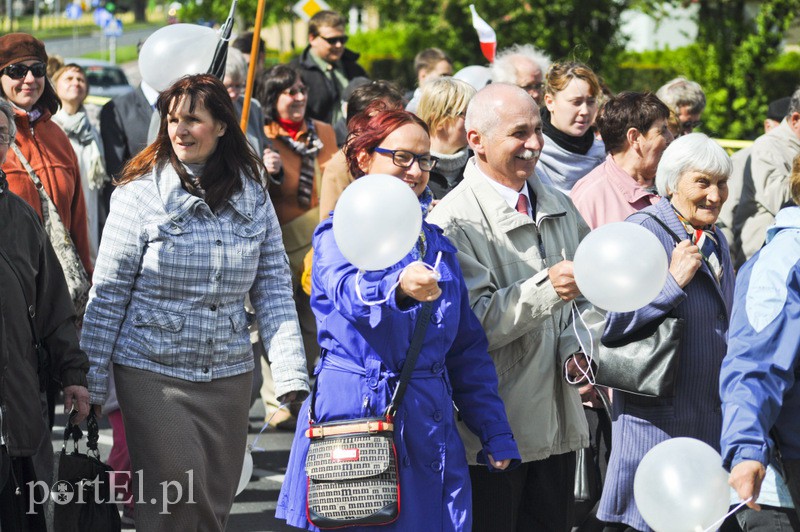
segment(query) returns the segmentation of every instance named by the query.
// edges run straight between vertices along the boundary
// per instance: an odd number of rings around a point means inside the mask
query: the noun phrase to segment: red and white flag
[[[478,34],[481,50],[483,54],[490,63],[493,63],[495,56],[497,41],[495,32],[489,24],[477,14],[473,3],[469,5],[472,16],[472,24]]]

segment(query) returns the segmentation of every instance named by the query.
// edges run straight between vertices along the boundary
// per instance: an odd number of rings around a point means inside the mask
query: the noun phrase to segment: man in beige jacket
[[[761,248],[765,241],[767,228],[774,223],[775,215],[790,198],[789,178],[794,158],[800,153],[800,89],[796,89],[791,99],[787,115],[779,125],[757,139],[753,144],[750,159],[752,180],[754,187],[754,197],[748,198],[742,197],[739,209],[752,214],[743,224],[741,231],[741,247],[746,259],[750,258]]]
[[[432,210],[427,220],[441,227],[458,249],[458,256],[470,294],[471,306],[483,325],[489,341],[489,351],[497,369],[499,388],[524,464],[511,472],[491,473],[475,461],[481,442],[463,426],[459,427],[469,459],[473,493],[473,531],[562,531],[570,530],[576,450],[589,445],[589,434],[577,387],[566,380],[579,381],[586,360],[582,353],[601,332],[602,316],[581,297],[574,278],[571,260],[580,241],[590,230],[567,196],[540,183],[533,173],[543,142],[539,110],[533,99],[519,87],[493,83],[480,91],[467,108],[466,125],[469,144],[475,154],[465,169],[463,181]],[[572,301],[592,330],[592,336],[579,322],[572,328]]]

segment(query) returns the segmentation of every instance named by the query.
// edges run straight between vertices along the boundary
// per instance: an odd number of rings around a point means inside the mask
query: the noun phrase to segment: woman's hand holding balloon
[[[438,276],[422,263],[416,262],[408,265],[404,270],[400,278],[400,284],[397,290],[397,297],[399,302],[408,297],[410,297],[421,302],[434,301],[443,294],[438,284]]]
[[[677,244],[672,254],[669,271],[680,287],[683,288],[691,281],[701,265],[702,257],[697,246],[692,244],[688,239]]]
[[[766,473],[764,466],[759,461],[753,460],[746,460],[737,464],[731,471],[728,482],[731,487],[735,490],[742,501],[750,499],[747,506],[755,510],[760,510],[760,506],[756,502],[760,492],[761,485]]]

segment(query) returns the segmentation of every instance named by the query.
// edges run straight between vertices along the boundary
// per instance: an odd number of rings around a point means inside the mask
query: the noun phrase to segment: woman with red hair
[[[454,402],[467,428],[480,436],[484,446],[479,459],[491,469],[502,470],[520,459],[497,388],[497,378],[483,330],[470,308],[465,284],[456,257],[456,249],[437,228],[424,222],[417,244],[400,262],[384,270],[357,275],[359,269],[347,261],[337,247],[332,228],[334,217],[321,223],[314,235],[315,260],[312,277],[312,308],[319,324],[318,338],[322,351],[318,366],[314,407],[314,422],[326,422],[384,415],[404,364],[416,319],[423,303],[431,302],[434,310],[404,399],[393,419],[402,501],[399,519],[380,530],[463,530],[471,527],[471,492],[465,452],[456,427]],[[418,197],[424,216],[434,198],[426,184],[437,159],[431,156],[428,127],[414,115],[402,110],[386,110],[375,113],[365,112],[356,121],[344,150],[350,170],[356,178],[369,174],[389,174],[405,181]],[[298,425],[276,514],[293,526],[317,530],[306,515],[307,480],[304,467],[309,445],[303,425]],[[422,263],[433,264],[441,257],[438,277]],[[362,294],[370,294],[368,305],[356,292],[356,282]],[[308,400],[298,418],[308,419]]]

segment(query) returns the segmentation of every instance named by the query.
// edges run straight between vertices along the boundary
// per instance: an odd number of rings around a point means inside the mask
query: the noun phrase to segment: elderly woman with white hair
[[[612,450],[598,515],[600,519],[609,523],[606,530],[650,530],[636,507],[633,488],[635,472],[644,455],[657,444],[674,437],[690,437],[698,439],[718,450],[722,422],[718,384],[721,365],[727,349],[726,339],[733,294],[734,274],[725,237],[715,226],[722,205],[728,197],[727,183],[732,167],[730,159],[721,147],[705,135],[694,133],[675,140],[665,151],[657,169],[656,185],[664,196],[658,203],[628,217],[627,222],[636,223],[655,234],[662,244],[669,259],[669,273],[665,284],[658,296],[649,304],[634,312],[608,314],[602,341],[619,341],[639,331],[648,324],[668,316],[683,318],[685,323],[679,347],[680,361],[673,398],[651,398],[615,391],[613,409]]]

